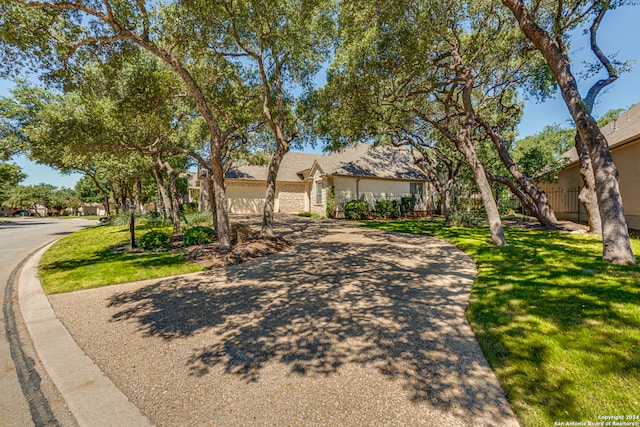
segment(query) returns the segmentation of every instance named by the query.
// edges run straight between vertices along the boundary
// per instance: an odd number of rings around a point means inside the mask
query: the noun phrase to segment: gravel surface
[[[195,274],[49,296],[54,309],[80,346],[132,401],[159,426],[205,425],[222,426],[264,425],[285,426],[423,425],[428,426],[519,426],[470,329],[464,313],[476,271],[474,263],[460,251],[443,241],[423,236],[403,235],[356,227],[350,223],[280,216],[277,231],[293,240],[293,245],[283,252],[242,264]]]

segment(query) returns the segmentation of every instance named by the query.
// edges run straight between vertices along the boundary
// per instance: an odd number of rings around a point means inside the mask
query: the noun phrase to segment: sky
[[[605,54],[610,55],[615,54],[618,60],[639,60],[632,71],[621,75],[619,79],[599,95],[592,115],[597,118],[612,109],[626,108],[640,101],[640,40],[636,32],[637,23],[640,22],[640,6],[626,6],[608,12],[603,21],[598,32],[598,43]],[[557,123],[565,127],[572,126],[567,108],[559,94],[540,103],[533,99],[525,101],[524,116],[518,128],[520,138],[537,133],[547,125]],[[47,166],[37,164],[22,156],[17,156],[10,160],[19,165],[28,176],[21,184],[32,185],[44,182],[60,187],[74,187],[77,180],[81,178],[80,174],[62,175]],[[581,69],[584,61],[595,61],[590,49],[588,35],[578,31],[573,37],[571,55],[574,74]],[[605,74],[601,74],[590,79],[578,79],[580,91],[584,95],[592,84]],[[11,82],[0,79],[0,97],[10,96]]]

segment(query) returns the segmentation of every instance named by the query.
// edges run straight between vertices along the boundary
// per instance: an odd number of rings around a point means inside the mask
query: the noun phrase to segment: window
[[[322,183],[323,182],[319,181],[317,182],[316,183],[316,205],[321,205],[322,203]]]
[[[410,193],[413,195],[423,195],[424,193],[423,183],[410,183]]]

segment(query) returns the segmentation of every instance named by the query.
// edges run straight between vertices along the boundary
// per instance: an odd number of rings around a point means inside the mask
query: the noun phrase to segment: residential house
[[[619,173],[619,181],[626,219],[629,228],[640,229],[640,103],[631,108],[617,119],[601,128],[604,135],[610,147],[611,153]],[[579,171],[580,166],[576,150],[574,147],[563,155],[569,163],[558,175],[557,182],[550,184],[540,184],[542,188],[548,193],[551,204],[559,219],[578,221],[587,221],[586,211],[578,200],[578,195],[583,183]]]
[[[92,203],[82,203],[78,210],[78,214],[82,216],[92,215],[101,216],[106,216],[106,209],[104,203],[98,203],[94,202]]]
[[[333,214],[340,217],[347,202],[354,199],[366,200],[373,211],[376,200],[385,198],[399,200],[403,197],[413,196],[416,200],[415,211],[431,210],[427,177],[414,163],[412,155],[409,149],[390,147],[374,147],[368,144],[358,143],[339,152],[327,155],[296,152],[289,152],[284,156],[277,177],[274,211],[284,213],[312,212],[321,215],[326,215],[328,198],[333,197],[335,206]],[[262,212],[265,197],[268,166],[239,165],[226,173],[225,180],[227,201],[230,213],[243,214],[257,214]],[[206,180],[200,179],[200,196],[202,203],[207,204]]]

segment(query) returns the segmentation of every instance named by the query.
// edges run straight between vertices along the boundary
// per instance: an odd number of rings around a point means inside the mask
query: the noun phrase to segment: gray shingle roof
[[[617,119],[610,123],[600,128],[607,141],[610,148],[614,148],[640,136],[640,103],[631,108]],[[575,147],[564,153],[562,157],[568,159],[569,164],[577,162],[578,158]]]
[[[316,162],[324,174],[334,175],[412,180],[427,180],[427,176],[414,164],[412,156],[408,149],[389,147],[376,147],[363,143],[357,143],[341,151],[328,155],[293,152],[287,153],[283,158],[277,178],[280,181],[295,182],[303,180],[307,176],[301,176],[303,172],[308,171]],[[241,165],[226,173],[227,178],[254,180],[266,181],[268,166],[255,166]]]

